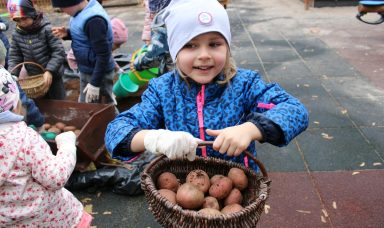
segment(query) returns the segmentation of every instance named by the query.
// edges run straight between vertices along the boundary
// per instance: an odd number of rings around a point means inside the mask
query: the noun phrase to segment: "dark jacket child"
[[[105,99],[105,103],[116,103],[112,93],[115,63],[112,54],[113,36],[111,22],[107,13],[99,3],[95,0],[86,1],[84,0],[52,0],[53,7],[58,7],[65,13],[71,16],[68,29],[64,27],[54,27],[52,31],[54,35],[60,38],[72,40],[71,47],[75,56],[80,74],[80,96],[79,101],[89,103],[98,103],[102,102],[102,95]]]
[[[28,125],[33,125],[37,128],[41,128],[45,121],[45,119],[43,115],[42,115],[32,99],[28,98],[25,93],[21,88],[19,84],[17,82],[17,84],[19,91],[20,97],[19,97],[22,103],[23,108],[26,110],[26,115],[24,120],[27,124]],[[5,64],[6,52],[7,52],[5,47],[1,41],[0,42],[0,70]]]
[[[64,85],[62,77],[64,69],[63,64],[65,60],[65,51],[61,41],[52,34],[50,22],[43,16],[43,13],[36,11],[31,0],[9,0],[7,6],[8,10],[13,21],[16,21],[16,28],[12,35],[12,39],[9,57],[9,64],[8,69],[14,75],[19,76],[20,72],[20,68],[13,70],[16,65],[23,62],[34,62],[39,64],[45,68],[44,76],[45,84],[45,90],[48,91],[44,98],[52,99],[56,99],[60,100],[65,99],[65,94]],[[29,76],[37,75],[42,73],[40,68],[30,64],[26,64],[25,67]]]

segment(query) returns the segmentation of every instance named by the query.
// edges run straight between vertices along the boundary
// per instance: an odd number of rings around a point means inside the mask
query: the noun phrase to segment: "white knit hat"
[[[209,32],[218,32],[222,34],[226,40],[229,47],[231,40],[230,25],[227,13],[223,6],[216,0],[172,0],[166,9],[163,17],[167,29],[168,43],[172,58],[175,62],[178,53],[182,47],[196,36]]]

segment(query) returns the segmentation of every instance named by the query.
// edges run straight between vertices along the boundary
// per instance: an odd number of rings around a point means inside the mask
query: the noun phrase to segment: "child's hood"
[[[16,26],[16,32],[17,32],[23,35],[27,34],[31,34],[36,33],[40,31],[45,27],[51,24],[46,17],[42,15],[42,17],[39,24],[34,22],[33,27],[27,28],[27,29]]]

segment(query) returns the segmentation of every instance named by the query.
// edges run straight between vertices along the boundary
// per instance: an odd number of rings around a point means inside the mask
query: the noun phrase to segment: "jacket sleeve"
[[[100,87],[105,76],[108,72],[106,67],[112,57],[112,45],[109,44],[107,39],[108,27],[108,22],[103,18],[99,16],[96,16],[89,19],[86,23],[84,27],[85,32],[89,39],[91,46],[92,51],[95,55],[96,59],[94,67],[92,74],[91,81],[90,81],[93,86]]]
[[[118,145],[122,142],[125,141],[130,143],[132,141],[126,139],[132,139],[133,135],[138,132],[137,129],[158,129],[164,127],[163,119],[163,115],[161,107],[161,103],[158,96],[154,89],[154,84],[152,79],[148,85],[147,90],[143,93],[142,97],[142,101],[134,106],[128,110],[119,114],[115,119],[108,124],[105,137],[105,142],[107,150],[108,150],[113,158],[118,158],[118,156],[121,156],[121,152],[122,151],[118,152],[119,147],[124,147],[124,145]],[[125,146],[130,147],[130,144]]]
[[[8,66],[8,70],[11,74],[17,76],[18,78],[21,68],[22,67],[19,67],[13,71],[12,71],[14,67],[18,64],[23,62],[23,57],[21,49],[17,41],[14,37],[16,36],[15,33],[16,33],[14,30],[12,37],[12,39],[9,52]]]
[[[46,188],[52,190],[57,190],[64,187],[71,174],[72,173],[76,163],[76,158],[71,153],[67,153],[59,150],[56,156],[52,154],[51,150],[49,146],[45,140],[35,131],[29,128],[27,129],[26,144],[29,146],[27,147],[26,160],[27,160],[31,170],[32,176],[36,181]]]
[[[51,51],[51,57],[46,66],[46,70],[50,71],[51,72],[58,72],[65,60],[65,51],[61,40],[53,35],[51,30],[51,26],[46,26],[45,29],[46,38],[48,42],[49,47]],[[55,75],[57,74],[52,74]]]
[[[45,122],[45,118],[41,113],[36,105],[33,100],[27,97],[25,93],[20,86],[18,82],[17,84],[19,89],[20,97],[22,104],[26,109],[27,114],[26,121],[27,125],[31,125],[32,124],[36,127],[41,127],[44,123]]]
[[[276,145],[281,146],[286,145],[295,137],[305,130],[308,126],[309,119],[307,110],[299,100],[286,92],[282,87],[275,83],[266,83],[258,76],[254,77],[247,93],[249,97],[245,99],[253,102],[249,103],[251,112],[260,113],[267,119],[271,121],[279,128],[280,128],[284,136],[282,141]],[[274,104],[273,108],[269,109],[256,107],[258,103],[270,104]],[[251,71],[251,74],[258,74]],[[254,115],[255,117],[259,115]]]

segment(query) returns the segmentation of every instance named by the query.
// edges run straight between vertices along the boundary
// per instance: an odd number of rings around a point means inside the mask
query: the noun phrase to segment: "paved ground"
[[[232,0],[227,9],[231,19],[233,39],[232,53],[240,67],[259,70],[265,80],[279,83],[291,93],[300,98],[310,112],[310,125],[307,131],[299,136],[288,147],[280,148],[267,145],[257,145],[259,149],[258,157],[267,167],[272,181],[271,194],[258,226],[263,227],[384,227],[384,177],[384,71],[383,62],[384,56],[383,25],[374,26],[361,23],[354,18],[356,11],[356,7],[312,8],[305,12],[302,0],[274,0],[264,1],[242,0]],[[94,193],[74,192],[94,214],[93,225],[99,227],[159,227],[147,206],[144,196],[129,197],[115,194],[110,191],[100,191]],[[123,18],[129,29],[129,42],[120,50],[129,53],[142,45],[140,38],[144,14],[140,5],[125,7],[106,8],[110,15]]]

